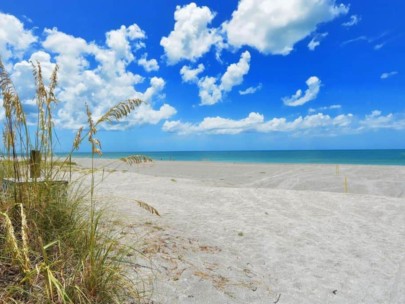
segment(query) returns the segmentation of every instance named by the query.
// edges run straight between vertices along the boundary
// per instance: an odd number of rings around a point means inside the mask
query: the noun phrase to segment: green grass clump
[[[5,115],[5,122],[3,130],[4,155],[0,162],[0,177],[11,180],[7,189],[1,192],[0,203],[0,303],[141,303],[144,295],[135,288],[135,283],[126,277],[127,273],[122,261],[126,252],[105,228],[101,229],[102,215],[98,210],[94,197],[94,164],[88,173],[91,177],[91,186],[87,189],[71,191],[66,182],[69,169],[74,164],[70,161],[72,155],[86,139],[90,142],[93,156],[100,153],[100,141],[95,138],[98,126],[102,123],[119,119],[125,116],[143,102],[137,99],[130,99],[115,106],[97,121],[93,121],[91,113],[87,108],[88,122],[88,131],[81,129],[77,132],[70,154],[63,160],[55,160],[53,152],[54,144],[54,136],[52,110],[56,102],[55,91],[57,83],[57,65],[52,74],[49,86],[45,88],[40,63],[32,64],[36,87],[36,99],[38,111],[35,133],[28,125],[22,104],[0,59],[0,85]],[[41,178],[30,178],[30,150],[41,151]],[[137,156],[128,160],[132,162],[148,161],[148,159]],[[147,203],[138,204],[147,210]]]

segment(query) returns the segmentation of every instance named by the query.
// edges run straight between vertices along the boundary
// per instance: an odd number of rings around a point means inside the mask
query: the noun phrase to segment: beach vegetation
[[[3,101],[4,115],[3,140],[4,150],[0,165],[0,176],[3,182],[3,190],[0,197],[0,303],[141,303],[146,293],[138,289],[134,278],[129,276],[123,263],[126,256],[131,256],[126,248],[121,245],[103,223],[102,211],[97,206],[95,198],[95,176],[94,158],[96,154],[101,154],[101,142],[96,136],[100,124],[116,121],[126,116],[143,102],[138,99],[129,99],[116,105],[97,120],[93,119],[91,111],[87,106],[87,126],[79,129],[72,144],[71,150],[65,158],[57,159],[54,154],[54,150],[56,137],[54,127],[53,111],[57,101],[55,93],[58,81],[58,66],[53,70],[47,87],[44,81],[40,63],[33,63],[32,68],[35,81],[37,113],[35,127],[28,121],[22,103],[8,74],[0,58],[0,87]],[[81,188],[79,183],[71,182],[72,166],[77,165],[70,160],[72,156],[86,140],[90,145],[92,156],[92,168],[87,172],[74,170],[78,175],[90,174],[90,187]],[[146,157],[137,155],[129,157],[124,161],[131,164],[151,161]],[[34,172],[37,165],[31,155],[31,151],[38,151],[40,156],[40,177]],[[158,216],[158,211],[145,202],[137,201],[139,206]]]
[[[348,193],[348,180],[346,176],[344,178],[344,192],[347,193]]]

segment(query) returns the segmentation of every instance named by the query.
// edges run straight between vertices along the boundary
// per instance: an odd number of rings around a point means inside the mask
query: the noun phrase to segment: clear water
[[[405,150],[290,150],[286,151],[184,151],[150,152],[104,152],[103,158],[108,158],[117,159],[135,154],[141,154],[146,155],[155,160],[160,160],[165,161],[169,160],[186,161],[201,161],[224,162],[249,163],[293,163],[302,164],[306,163],[323,164],[354,164],[377,165],[405,165]],[[91,153],[76,153],[73,157],[90,157]]]

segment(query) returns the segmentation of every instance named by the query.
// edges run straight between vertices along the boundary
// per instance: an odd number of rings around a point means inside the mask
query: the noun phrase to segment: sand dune
[[[158,303],[405,303],[405,203],[403,199],[405,186],[405,167],[340,166],[340,174],[336,175],[336,167],[331,165],[280,165],[158,162],[151,165],[133,167],[108,165],[117,170],[105,177],[97,192],[99,200],[107,203],[126,229],[127,241],[151,257],[155,278],[152,299]],[[156,208],[162,217],[157,217],[135,206],[133,199],[143,200]],[[344,193],[343,178],[347,176],[350,193]],[[88,159],[76,159],[81,165],[88,166]],[[102,160],[96,164],[104,167],[109,161]]]

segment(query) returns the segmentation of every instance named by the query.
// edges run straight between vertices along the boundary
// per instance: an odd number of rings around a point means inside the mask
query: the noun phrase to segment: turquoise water
[[[102,158],[111,158],[116,159],[135,154],[141,154],[146,155],[155,160],[200,161],[226,162],[249,163],[296,163],[301,164],[305,163],[326,164],[355,164],[378,165],[405,165],[405,150],[304,150],[290,150],[288,151],[181,151],[159,152],[105,152]],[[91,153],[76,153],[73,157],[90,157]]]

